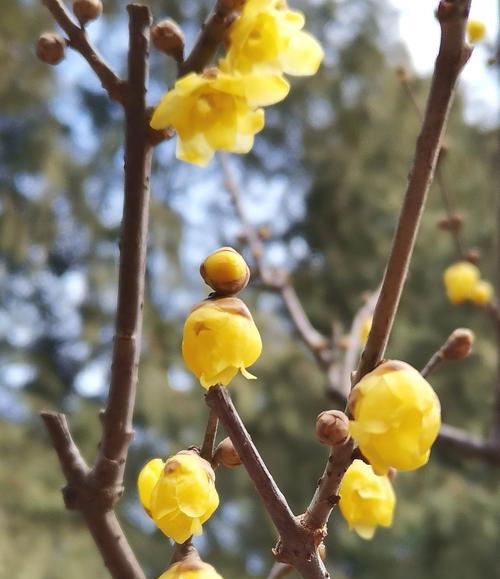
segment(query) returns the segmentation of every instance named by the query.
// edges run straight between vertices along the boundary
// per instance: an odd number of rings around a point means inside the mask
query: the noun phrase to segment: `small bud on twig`
[[[100,17],[103,11],[103,5],[101,0],[73,0],[73,12],[80,23],[83,26],[88,22],[96,19]]]
[[[460,360],[466,357],[470,354],[474,340],[474,333],[470,330],[466,328],[456,328],[450,335],[448,339],[442,348],[442,354],[444,359]]]
[[[328,410],[319,414],[316,420],[316,436],[321,443],[330,446],[334,446],[345,443],[349,437],[349,419],[343,412],[336,410]]]
[[[46,32],[41,35],[37,41],[36,50],[37,57],[44,62],[53,65],[60,63],[64,59],[65,53],[66,41],[61,35],[51,32]]]
[[[476,265],[479,263],[481,256],[479,249],[475,248],[470,248],[472,249],[468,250],[466,256],[465,255],[466,260]]]
[[[152,40],[155,47],[160,51],[172,57],[178,62],[182,62],[184,57],[184,35],[181,29],[177,23],[171,19],[164,19],[153,26],[151,30]]]
[[[215,465],[221,464],[229,468],[234,468],[242,464],[240,457],[236,451],[230,438],[226,437],[223,441],[220,442],[215,451],[213,461]]]

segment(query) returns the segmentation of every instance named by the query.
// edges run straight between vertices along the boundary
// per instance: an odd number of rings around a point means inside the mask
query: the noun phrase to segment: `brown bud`
[[[73,11],[76,17],[81,24],[84,25],[88,22],[96,19],[100,17],[103,11],[103,5],[101,0],[73,0]]]
[[[475,248],[471,248],[471,249],[467,251],[467,253],[465,257],[466,260],[476,265],[479,263],[481,256],[479,249]]]
[[[408,72],[407,68],[403,65],[398,65],[395,70],[397,78],[402,82],[407,82],[410,78],[409,72]]]
[[[39,38],[36,47],[36,52],[37,56],[41,61],[53,65],[60,63],[64,59],[65,53],[66,41],[61,35],[50,32],[45,32]]]
[[[184,35],[181,29],[177,23],[170,19],[164,19],[153,26],[151,30],[152,41],[155,47],[160,51],[172,57],[179,62],[183,62],[184,46]]]
[[[459,213],[453,213],[455,214],[451,215],[449,220],[450,222],[450,229],[453,231],[459,231],[462,227],[464,222],[464,218],[463,214]]]
[[[349,437],[349,419],[343,412],[336,410],[328,410],[319,414],[316,420],[316,436],[321,443],[330,446],[334,446],[344,443]]]
[[[265,240],[269,238],[271,234],[271,231],[269,227],[265,226],[261,226],[258,230],[258,234],[260,239]]]
[[[218,296],[226,296],[235,294],[244,289],[248,284],[250,277],[250,271],[243,257],[237,251],[230,247],[222,247],[209,255],[203,262],[200,267],[200,274],[206,284],[210,286]]]
[[[444,358],[447,359],[457,360],[465,358],[470,354],[474,340],[474,333],[470,330],[466,328],[456,328],[451,334],[441,350]]]
[[[221,464],[229,468],[234,468],[242,464],[240,457],[236,451],[230,438],[226,437],[223,441],[220,442],[215,451],[214,456],[214,464]]]

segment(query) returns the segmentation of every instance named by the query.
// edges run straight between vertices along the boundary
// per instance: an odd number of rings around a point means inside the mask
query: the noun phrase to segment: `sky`
[[[477,122],[490,127],[498,123],[499,115],[500,90],[498,84],[498,78],[494,68],[487,65],[488,58],[493,53],[499,26],[499,13],[498,0],[472,0],[470,19],[481,20],[487,27],[487,36],[485,42],[477,46],[461,77],[461,82],[466,94],[466,119],[470,122]],[[439,26],[433,14],[438,4],[438,0],[389,0],[399,15],[399,33],[409,50],[417,73],[428,74],[432,72],[434,61],[438,50],[440,34]]]

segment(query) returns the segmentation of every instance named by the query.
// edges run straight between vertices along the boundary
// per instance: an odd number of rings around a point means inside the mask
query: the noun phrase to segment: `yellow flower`
[[[430,385],[413,367],[401,361],[387,361],[362,378],[351,393],[350,409],[354,418],[350,422],[350,432],[359,445],[361,451],[378,475],[387,474],[390,466],[403,471],[415,470],[428,462],[430,449],[438,434],[440,426],[440,406],[439,399]]]
[[[480,280],[474,285],[470,299],[477,305],[485,305],[491,302],[494,292],[492,284],[484,280]]]
[[[216,509],[219,503],[219,498],[214,484],[215,478],[213,470],[208,462],[195,453],[187,451],[179,453],[168,459],[165,464],[159,459],[151,460],[142,470],[138,479],[138,486],[139,496],[142,504],[157,526],[166,535],[179,543],[183,543],[192,535],[198,535],[202,533],[202,524],[207,521]]]
[[[200,268],[200,273],[205,282],[220,295],[225,295],[234,294],[245,288],[249,280],[250,274],[248,266],[242,256],[231,247],[223,247],[212,253],[205,259]]]
[[[377,526],[390,527],[392,523],[396,499],[392,484],[386,476],[377,476],[373,471],[372,467],[361,460],[356,459],[347,470],[341,482],[339,490],[340,498],[339,507],[350,528],[355,530],[362,538],[370,540],[373,536]]]
[[[158,579],[223,579],[212,566],[196,558],[195,560],[190,559],[173,564],[166,572],[161,575]]]
[[[372,321],[373,321],[372,317],[368,317],[363,323],[360,333],[360,341],[363,346],[366,342],[372,326]]]
[[[239,371],[248,379],[256,378],[245,369],[254,363],[261,354],[262,345],[259,332],[248,309],[242,301],[234,297],[211,299],[203,302],[192,310],[185,323],[183,336],[182,351],[185,364],[198,378],[202,386],[207,389],[216,384],[228,385]]]
[[[467,24],[467,35],[469,43],[476,43],[480,41],[485,37],[486,33],[486,27],[482,21],[476,20],[469,20]]]
[[[170,126],[174,127],[178,137],[176,154],[179,159],[202,166],[207,165],[216,150],[223,150],[236,153],[248,153],[253,145],[254,137],[264,126],[264,111],[258,107],[273,104],[285,98],[289,90],[288,82],[279,75],[231,75],[223,73],[216,69],[210,69],[202,75],[191,73],[177,80],[173,89],[164,96],[154,112],[150,124],[153,129],[163,129]]]
[[[460,304],[471,298],[473,290],[480,278],[480,273],[478,268],[470,262],[462,261],[452,265],[445,270],[443,279],[449,301],[453,304]]]
[[[226,56],[219,65],[225,70],[238,71],[245,73],[252,71],[278,71],[297,76],[316,74],[324,55],[322,48],[315,38],[302,30],[305,22],[303,15],[299,12],[289,10],[284,0],[247,0],[241,15],[229,29],[229,48]]]

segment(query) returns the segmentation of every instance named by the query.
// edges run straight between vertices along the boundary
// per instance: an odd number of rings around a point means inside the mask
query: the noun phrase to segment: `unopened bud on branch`
[[[229,437],[226,437],[217,447],[214,454],[214,464],[221,464],[229,468],[234,468],[242,464],[240,457],[235,449],[231,440]]]
[[[153,26],[151,30],[152,41],[155,47],[160,51],[172,57],[178,62],[183,62],[184,46],[185,42],[183,32],[177,23],[170,19],[164,19]]]
[[[44,62],[52,65],[56,65],[64,59],[65,53],[66,41],[61,35],[50,32],[45,32],[39,38],[36,47],[36,54],[39,59]]]
[[[103,5],[101,0],[73,0],[73,11],[76,17],[81,24],[84,25],[88,22],[96,19],[100,17],[103,11]]]
[[[316,420],[316,436],[321,443],[330,446],[334,446],[345,443],[349,436],[349,419],[343,412],[336,410],[328,410],[319,414]]]
[[[468,250],[466,256],[465,255],[466,260],[476,265],[479,263],[481,256],[479,249],[475,248],[471,248],[473,249]]]
[[[223,296],[236,294],[247,286],[250,276],[250,272],[248,266],[243,258],[237,251],[230,247],[222,247],[208,256],[201,265],[200,269],[200,273],[204,281],[208,285],[219,295]]]
[[[474,333],[470,330],[466,328],[456,328],[450,335],[442,349],[443,358],[447,359],[458,360],[466,357],[470,354],[474,340]]]

